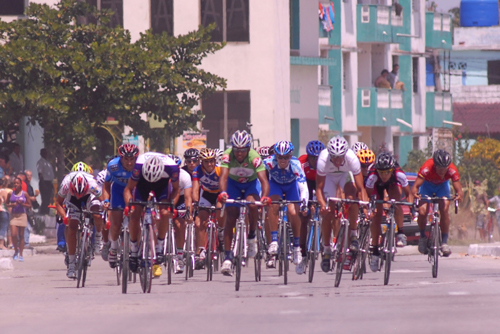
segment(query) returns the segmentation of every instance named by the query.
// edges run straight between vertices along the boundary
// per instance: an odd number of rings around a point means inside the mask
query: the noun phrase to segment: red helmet
[[[133,144],[127,143],[121,145],[118,150],[120,157],[137,157],[139,153],[139,150],[137,146]]]
[[[71,195],[80,198],[85,195],[88,194],[89,188],[89,184],[86,177],[85,178],[85,173],[79,172],[72,177],[70,184],[70,191]]]

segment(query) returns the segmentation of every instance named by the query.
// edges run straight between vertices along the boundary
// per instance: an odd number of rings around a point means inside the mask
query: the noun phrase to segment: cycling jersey
[[[426,181],[436,185],[443,183],[451,179],[453,183],[460,180],[460,176],[456,167],[453,163],[451,163],[444,177],[442,178],[437,174],[433,159],[429,159],[423,164],[418,173],[418,176]]]
[[[219,166],[215,166],[214,170],[210,174],[203,168],[201,164],[193,171],[193,181],[196,180],[200,183],[200,188],[205,192],[216,193],[220,192],[219,185],[221,171]]]
[[[330,155],[327,149],[324,149],[320,154],[318,159],[317,166],[317,175],[322,176],[333,175],[341,173],[345,173],[352,172],[353,175],[358,175],[361,171],[361,165],[359,160],[355,153],[350,149],[348,149],[343,162],[341,166],[337,167],[332,163],[330,159]]]
[[[267,158],[264,162],[265,168],[269,173],[270,195],[280,195],[281,198],[284,193],[286,195],[286,199],[294,201],[299,199],[299,190],[300,192],[300,199],[308,201],[309,197],[309,193],[304,172],[301,167],[300,162],[297,158],[293,157],[290,160],[287,168],[283,169],[279,167],[277,157],[274,155]]]
[[[180,169],[174,160],[163,154],[154,152],[148,152],[138,157],[131,178],[134,181],[138,182],[134,192],[134,200],[141,201],[147,200],[151,191],[155,193],[155,198],[159,201],[168,197],[169,191],[168,187],[169,181],[175,182],[179,180]],[[161,179],[153,183],[149,182],[143,177],[142,168],[146,160],[152,156],[158,156],[164,162],[164,170],[161,176]]]
[[[246,183],[257,179],[257,173],[265,170],[262,160],[258,153],[254,149],[250,149],[247,156],[240,164],[236,159],[232,151],[232,148],[225,150],[223,155],[222,160],[221,168],[229,168],[229,178],[240,183]]]
[[[301,155],[298,159],[300,162],[306,178],[306,180],[315,181],[316,179],[316,169],[312,168],[309,163],[307,154]]]
[[[187,166],[187,165],[184,166],[180,168],[182,169],[188,173],[190,176],[192,180],[193,176],[193,175],[189,170]]]
[[[191,177],[188,171],[187,171],[182,168],[180,169],[179,180],[179,184],[180,194],[178,202],[176,204],[176,209],[179,210],[184,210],[186,209],[185,202],[184,190],[190,188],[192,188],[192,184]],[[186,213],[182,213],[178,215],[180,218],[184,218],[185,214]],[[171,192],[171,183],[169,186]]]
[[[107,166],[107,171],[105,181],[119,185],[123,187],[127,186],[128,179],[132,176],[132,171],[126,171],[121,164],[120,157],[116,157],[109,162]]]
[[[394,170],[392,174],[387,182],[383,182],[379,176],[376,169],[372,166],[367,177],[365,187],[368,189],[373,189],[377,192],[379,200],[384,198],[384,190],[388,191],[390,186],[394,184],[403,187],[405,187],[409,185],[406,175],[402,169],[398,165]]]

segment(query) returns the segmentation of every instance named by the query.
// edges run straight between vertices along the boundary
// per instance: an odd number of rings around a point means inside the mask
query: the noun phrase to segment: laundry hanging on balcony
[[[322,23],[323,27],[324,30],[328,32],[334,29],[333,25],[335,21],[335,15],[334,6],[333,2],[330,2],[330,5],[323,5],[319,2],[319,17]]]

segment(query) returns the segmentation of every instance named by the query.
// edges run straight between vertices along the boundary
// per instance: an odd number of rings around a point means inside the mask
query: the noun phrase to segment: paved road
[[[205,282],[205,271],[197,271],[194,278],[186,283],[181,276],[174,276],[173,285],[166,285],[166,277],[154,280],[151,294],[142,294],[138,283],[129,287],[130,294],[124,295],[116,284],[114,274],[101,259],[95,260],[89,272],[86,288],[76,289],[76,282],[66,279],[62,256],[55,254],[38,255],[26,258],[24,263],[14,262],[15,270],[0,272],[0,297],[3,303],[0,313],[0,332],[5,333],[33,333],[42,329],[42,333],[131,333],[139,330],[143,333],[260,333],[368,333],[494,333],[498,331],[500,320],[498,313],[500,301],[500,261],[493,258],[476,258],[455,253],[451,257],[440,261],[439,278],[432,279],[429,265],[424,256],[397,254],[389,286],[383,286],[383,273],[368,273],[362,281],[351,281],[349,276],[344,276],[339,288],[333,288],[333,275],[317,271],[312,284],[306,282],[307,276],[290,275],[288,286],[284,286],[276,270],[265,270],[260,284],[254,281],[252,267],[244,270],[240,292],[234,292],[234,280],[216,273],[213,282]]]

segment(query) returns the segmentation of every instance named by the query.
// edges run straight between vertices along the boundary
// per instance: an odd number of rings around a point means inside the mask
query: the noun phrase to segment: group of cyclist
[[[109,232],[100,215],[94,215],[95,231],[94,248],[113,269],[117,266],[120,233],[124,216],[129,216],[130,246],[129,264],[131,272],[137,272],[142,207],[129,205],[131,201],[146,201],[154,196],[156,201],[170,203],[159,208],[159,218],[156,222],[156,263],[152,270],[155,276],[161,275],[161,264],[166,260],[163,251],[169,220],[173,219],[177,254],[175,273],[182,273],[184,269],[183,257],[186,223],[195,223],[196,269],[204,268],[206,233],[209,214],[205,207],[225,207],[225,213],[217,212],[218,241],[224,256],[220,272],[228,277],[232,275],[232,246],[233,233],[239,214],[239,206],[225,202],[229,199],[242,199],[252,202],[258,201],[268,207],[265,227],[268,244],[267,268],[275,267],[275,256],[278,252],[279,200],[294,201],[286,206],[292,233],[292,259],[298,275],[306,272],[306,243],[307,225],[312,214],[307,201],[317,201],[322,222],[323,255],[321,265],[322,271],[329,272],[332,267],[332,254],[340,224],[330,197],[338,197],[369,202],[369,198],[401,200],[405,195],[407,203],[423,196],[450,197],[450,178],[458,201],[463,197],[459,175],[449,153],[439,149],[421,167],[416,181],[411,189],[406,176],[393,155],[383,151],[376,156],[365,143],[357,142],[350,148],[345,138],[336,135],[325,145],[316,139],[306,145],[306,153],[298,158],[294,156],[294,145],[289,141],[280,141],[271,146],[252,148],[253,141],[249,132],[237,130],[231,137],[231,147],[223,152],[217,149],[188,149],[184,154],[184,166],[181,167],[181,158],[174,155],[150,152],[139,155],[139,150],[133,143],[119,146],[118,155],[109,161],[106,168],[95,179],[88,166],[80,162],[62,181],[57,197],[56,210],[68,226],[66,237],[68,260],[67,278],[75,278],[76,233],[78,229],[78,217],[66,214],[65,207],[86,208],[91,211],[107,210],[110,223]],[[371,246],[370,269],[377,272],[380,258],[379,243],[383,213],[382,204],[377,204],[371,223]],[[256,232],[260,208],[250,204],[248,211],[247,257],[254,257],[258,251]],[[357,223],[360,209],[368,215],[367,206],[349,205],[346,215],[349,221],[349,250],[356,253],[359,248]],[[440,205],[442,238],[441,250],[444,257],[452,253],[448,243],[449,220],[448,201],[444,201],[444,205]],[[428,208],[426,201],[420,201],[418,222],[420,232],[419,251],[424,254],[427,250],[426,228]],[[408,244],[404,232],[402,208],[398,205],[394,211],[397,228],[396,243],[399,248]]]

